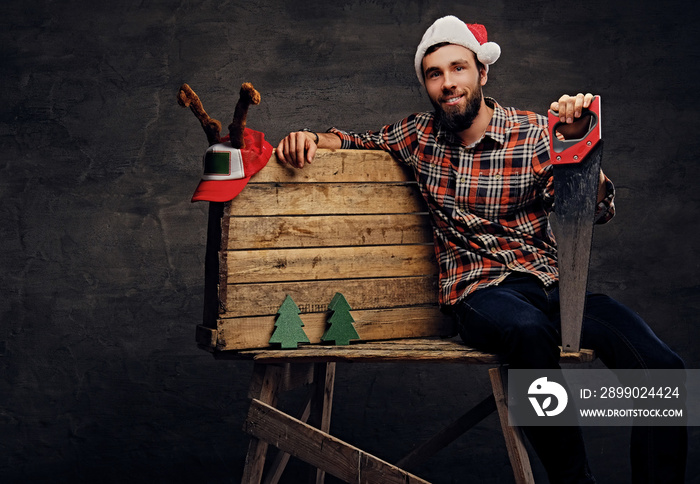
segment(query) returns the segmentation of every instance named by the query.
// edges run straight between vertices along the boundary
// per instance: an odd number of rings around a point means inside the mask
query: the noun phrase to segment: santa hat
[[[415,57],[415,70],[420,83],[424,86],[424,76],[422,68],[422,62],[427,50],[436,44],[445,43],[460,45],[474,52],[479,60],[486,68],[497,61],[501,52],[500,46],[493,42],[488,42],[486,28],[480,24],[467,24],[454,16],[446,16],[435,21],[426,31],[417,49]]]
[[[199,201],[224,202],[232,200],[243,190],[252,176],[265,166],[272,155],[273,147],[264,138],[263,133],[246,128],[244,132],[244,139],[245,147],[241,149],[233,148],[227,137],[223,138],[221,143],[210,146],[203,157],[203,174],[200,182],[192,198],[192,202]]]

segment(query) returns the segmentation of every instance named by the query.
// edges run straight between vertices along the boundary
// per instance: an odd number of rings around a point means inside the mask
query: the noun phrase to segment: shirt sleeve
[[[377,149],[389,152],[397,160],[408,163],[416,149],[418,136],[416,126],[416,116],[414,115],[403,120],[391,125],[386,125],[376,132],[368,131],[363,134],[359,134],[334,128],[329,129],[328,132],[335,134],[341,139],[341,149]]]
[[[595,216],[595,224],[604,224],[611,220],[615,214],[615,206],[614,202],[615,194],[615,189],[611,180],[606,175],[605,177],[606,195],[604,199],[598,203]]]
[[[337,135],[341,141],[341,149],[381,149],[382,140],[377,133],[369,132],[362,135],[332,127],[327,132]]]
[[[540,189],[537,194],[541,196],[547,211],[551,211],[554,204],[553,168],[550,162],[549,141],[549,131],[543,126],[535,145],[532,161],[532,166],[538,180]]]

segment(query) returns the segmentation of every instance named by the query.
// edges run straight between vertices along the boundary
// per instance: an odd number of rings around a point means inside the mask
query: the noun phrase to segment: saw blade
[[[554,180],[556,229],[555,234],[558,251],[559,285],[562,345],[563,350],[569,352],[579,351],[588,277],[596,203],[602,154],[602,140],[586,157],[581,163],[554,165]]]

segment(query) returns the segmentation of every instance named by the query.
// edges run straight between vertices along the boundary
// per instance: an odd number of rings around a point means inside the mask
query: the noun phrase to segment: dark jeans
[[[452,308],[462,338],[466,344],[475,348],[501,355],[512,368],[558,369],[560,345],[559,292],[556,286],[545,288],[534,276],[517,274],[510,276],[499,286],[478,290]],[[611,298],[601,294],[587,294],[581,342],[582,347],[594,350],[602,362],[611,369],[681,369],[685,366],[679,356],[660,340],[637,314]],[[682,483],[684,479],[687,451],[687,429],[683,427],[633,427],[631,442],[632,483]],[[522,427],[547,471],[551,483],[595,483],[589,469],[580,427]]]

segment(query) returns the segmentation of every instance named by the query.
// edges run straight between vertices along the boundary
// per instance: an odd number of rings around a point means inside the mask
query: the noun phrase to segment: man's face
[[[423,68],[427,93],[436,111],[437,117],[447,129],[456,132],[460,132],[469,128],[472,124],[478,113],[482,103],[482,96],[481,87],[485,84],[487,79],[485,70],[478,67],[474,54],[471,50],[458,45],[450,44],[444,46],[425,56],[423,60]]]

